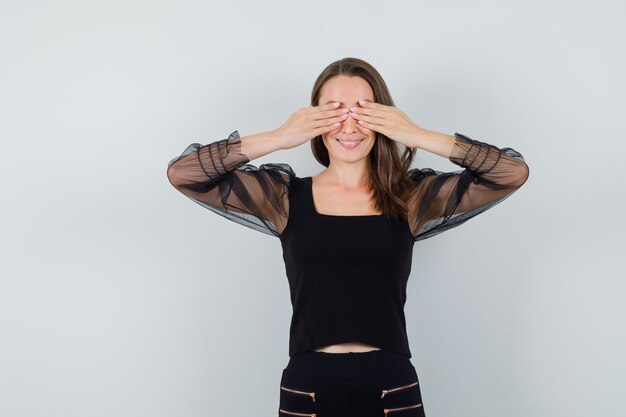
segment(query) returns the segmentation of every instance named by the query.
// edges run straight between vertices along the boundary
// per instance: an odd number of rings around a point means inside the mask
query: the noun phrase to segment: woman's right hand
[[[274,131],[280,138],[281,149],[288,149],[296,147],[322,134],[339,132],[341,124],[346,118],[348,109],[338,109],[339,102],[335,102],[322,105],[302,108],[291,115],[285,123]]]

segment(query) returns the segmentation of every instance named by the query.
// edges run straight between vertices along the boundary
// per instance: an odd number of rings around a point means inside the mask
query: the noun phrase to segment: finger
[[[356,126],[359,131],[367,135],[368,134],[372,131],[376,131],[374,129],[370,129],[362,125],[357,123],[357,125]]]
[[[316,111],[325,111],[329,110],[336,109],[338,108],[340,103],[337,101],[332,101],[332,102],[320,105],[313,107]]]
[[[329,110],[322,110],[312,115],[313,119],[314,120],[322,120],[334,117],[346,115],[348,114],[349,109],[333,109]]]
[[[315,106],[309,106],[305,108],[307,113],[315,115],[316,116],[316,118],[318,113],[335,109],[337,109],[340,103],[338,101],[334,101],[332,102]]]
[[[331,118],[318,120],[316,124],[317,124],[323,127],[328,125],[337,126],[341,124],[348,117],[347,113],[339,116],[333,117]]]
[[[369,128],[357,123],[357,125],[356,126],[359,131],[365,135],[369,135],[373,132],[377,132],[379,131],[372,126],[369,127]]]
[[[357,112],[379,117],[382,117],[383,114],[388,114],[391,110],[391,106],[389,106],[374,102],[366,100],[358,100],[359,105],[360,106],[356,108]]]
[[[372,130],[383,133],[384,134],[383,129],[384,131],[384,126],[378,124],[372,123],[367,122],[362,120],[360,120],[356,123],[360,126],[358,127],[368,128],[366,129]]]
[[[388,113],[381,113],[378,111],[373,109],[357,108],[352,107],[355,110],[351,110],[350,115],[357,119],[368,117],[370,122],[374,122],[374,119],[385,119],[388,115]]]
[[[383,104],[368,100],[359,100],[358,102],[359,106],[363,107],[364,108],[369,108],[379,110],[384,110],[391,106],[387,106]]]
[[[332,123],[327,125],[323,125],[318,127],[313,130],[315,135],[320,135],[324,133],[330,132],[335,130],[338,129],[341,124],[340,122],[335,122],[337,123]]]
[[[354,118],[358,121],[362,121],[366,122],[370,124],[374,124],[381,125],[381,126],[386,125],[386,119],[385,117],[381,117],[371,116],[361,113],[357,113],[350,116]]]
[[[347,119],[348,115],[347,113],[338,116],[334,116],[329,118],[321,118],[316,120],[312,120],[311,123],[315,129],[316,128],[317,128],[335,124],[335,123],[339,123],[340,124]]]

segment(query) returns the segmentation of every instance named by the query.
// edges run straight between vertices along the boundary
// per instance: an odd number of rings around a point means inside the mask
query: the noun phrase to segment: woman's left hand
[[[365,134],[369,134],[372,130],[380,133],[408,147],[417,147],[418,137],[423,129],[412,121],[403,111],[394,106],[389,106],[374,102],[359,100],[360,106],[351,108],[357,111],[355,115],[352,109],[350,114],[357,120],[357,125],[360,131]]]

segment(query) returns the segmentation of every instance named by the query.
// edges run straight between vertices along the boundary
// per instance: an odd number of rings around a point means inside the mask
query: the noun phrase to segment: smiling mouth
[[[356,140],[342,140],[338,138],[335,138],[344,148],[349,149],[355,148],[357,146],[365,139],[361,138]]]

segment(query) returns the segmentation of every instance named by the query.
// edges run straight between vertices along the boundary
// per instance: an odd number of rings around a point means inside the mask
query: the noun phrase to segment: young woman
[[[278,129],[241,138],[236,130],[227,138],[204,145],[194,143],[169,162],[167,173],[171,185],[204,207],[235,222],[280,238],[293,307],[289,345],[289,360],[281,376],[279,415],[321,417],[378,416],[395,417],[424,416],[419,380],[411,359],[404,314],[407,280],[410,274],[413,244],[461,224],[507,198],[525,183],[530,171],[521,154],[511,148],[502,148],[456,133],[452,136],[421,128],[394,105],[383,78],[369,63],[356,58],[345,58],[329,65],[319,76],[313,88],[310,107],[299,109]],[[296,147],[310,141],[314,158],[327,168],[315,176],[299,177],[286,163],[267,163],[257,167],[247,162],[273,152]],[[429,168],[410,168],[417,148],[445,157],[464,170],[443,173]]]

